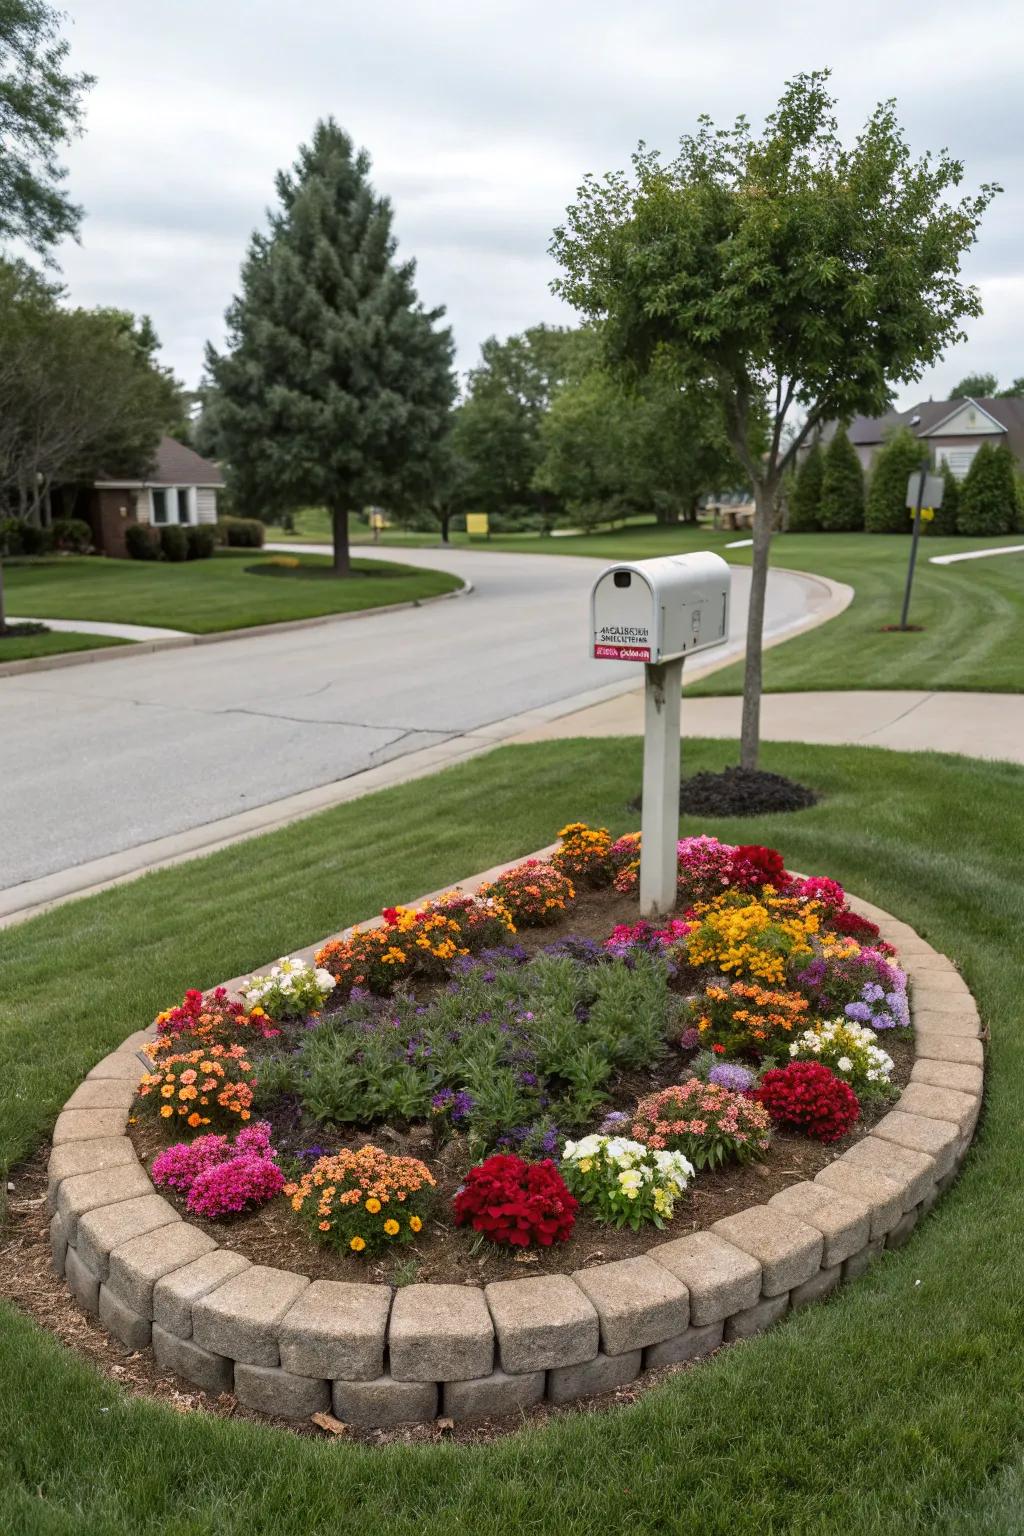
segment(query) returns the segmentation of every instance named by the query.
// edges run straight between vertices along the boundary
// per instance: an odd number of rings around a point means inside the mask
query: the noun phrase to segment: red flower
[[[726,1051],[725,1045],[721,1043],[713,1043],[711,1049],[715,1054],[724,1055]]]
[[[456,1224],[461,1226],[468,1220],[476,1231],[484,1233],[491,1241],[525,1248],[533,1243],[549,1246],[556,1241],[565,1241],[571,1233],[578,1205],[551,1158],[531,1164],[512,1154],[495,1154],[469,1171],[453,1202]]]
[[[856,1122],[860,1113],[860,1104],[850,1085],[839,1078],[824,1064],[814,1061],[793,1061],[783,1068],[766,1070],[752,1097],[764,1105],[776,1124],[799,1130],[824,1142],[839,1140]]]
[[[790,885],[790,877],[785,869],[781,854],[776,850],[760,845],[741,845],[734,850],[728,874],[730,884],[750,891],[770,885],[777,891],[784,891]]]
[[[397,907],[389,907],[382,910],[382,916],[388,926],[396,926],[399,919],[399,913]]]

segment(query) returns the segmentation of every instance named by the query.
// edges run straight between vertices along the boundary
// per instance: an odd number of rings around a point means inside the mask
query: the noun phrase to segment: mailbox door
[[[636,571],[621,571],[611,570],[603,575],[597,583],[593,597],[593,654],[595,658],[639,662],[658,661],[660,652],[660,613],[656,610],[651,589],[646,579]]]

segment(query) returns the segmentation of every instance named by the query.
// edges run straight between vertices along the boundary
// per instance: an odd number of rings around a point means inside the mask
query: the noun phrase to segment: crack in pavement
[[[906,718],[936,696],[934,692],[928,692],[897,715],[861,735],[859,739],[863,741],[888,729]]]

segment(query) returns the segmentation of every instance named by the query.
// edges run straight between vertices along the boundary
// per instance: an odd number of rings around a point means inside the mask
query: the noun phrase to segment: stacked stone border
[[[295,1419],[328,1410],[354,1426],[387,1427],[404,1422],[508,1415],[545,1400],[560,1404],[625,1385],[655,1367],[696,1359],[729,1342],[750,1337],[864,1272],[883,1249],[899,1247],[957,1175],[975,1130],[983,1095],[983,1034],[976,1003],[954,965],[905,924],[863,901],[851,901],[897,948],[910,980],[916,1058],[909,1082],[893,1109],[863,1138],[814,1177],[702,1230],[658,1244],[645,1255],[559,1275],[494,1282],[482,1288],[417,1282],[404,1287],[319,1280],[250,1262],[190,1224],[153,1187],[126,1132],[141,1067],[138,1051],[153,1030],[140,1030],[94,1067],[66,1104],[54,1127],[48,1194],[53,1263],[78,1301],[130,1350],[151,1347],[159,1365],[211,1393],[233,1392],[247,1408]],[[460,885],[470,891],[499,872],[492,870]]]

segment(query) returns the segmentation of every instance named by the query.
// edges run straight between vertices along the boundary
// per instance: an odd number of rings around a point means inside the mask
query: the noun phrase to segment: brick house
[[[116,557],[126,557],[125,532],[132,523],[160,526],[217,522],[217,494],[224,484],[219,468],[182,443],[164,435],[159,444],[152,469],[144,479],[99,478],[90,485],[64,489],[52,498],[52,516],[74,516],[90,523],[95,550]]]

